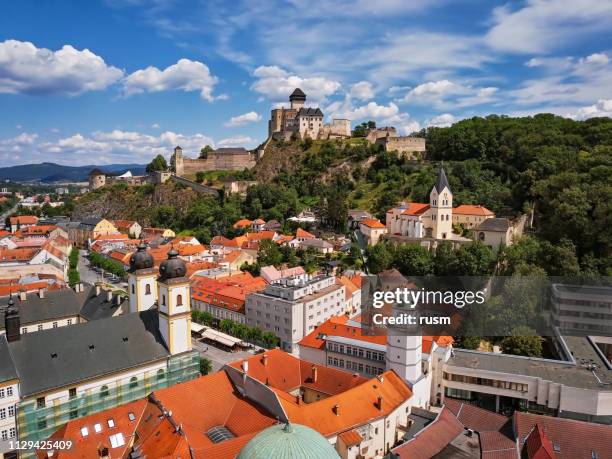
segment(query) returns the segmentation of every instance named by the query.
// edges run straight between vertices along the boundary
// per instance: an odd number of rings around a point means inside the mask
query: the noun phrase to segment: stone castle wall
[[[242,170],[254,167],[256,163],[256,154],[248,152],[244,155],[238,154],[217,154],[211,151],[206,159],[197,159],[187,158],[183,156],[175,162],[176,174],[179,176],[195,174],[200,171],[229,170]]]
[[[399,137],[386,137],[377,139],[375,143],[383,145],[386,151],[396,151],[401,155],[406,157],[409,159],[418,159],[422,157],[426,151],[425,139],[423,138],[401,136]]]

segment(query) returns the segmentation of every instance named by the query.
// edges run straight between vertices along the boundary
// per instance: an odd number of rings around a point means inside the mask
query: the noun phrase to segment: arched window
[[[130,388],[134,388],[138,386],[138,381],[137,377],[133,376],[135,377],[131,377],[130,380],[129,386]]]
[[[480,232],[479,235],[479,239],[480,241],[484,241],[485,239],[485,234],[484,232]]]
[[[146,284],[145,287],[145,295],[150,295],[151,293],[151,288],[150,284]]]
[[[136,293],[135,292],[135,286],[133,283],[131,287],[132,294]]]
[[[183,301],[182,296],[181,294],[178,294],[176,300],[176,302],[177,306],[181,306],[183,305]]]
[[[162,305],[165,306],[166,304],[165,294],[163,294],[162,297]]]
[[[105,385],[101,387],[100,392],[100,398],[105,398],[109,396],[109,389],[107,385]]]
[[[163,369],[159,369],[157,372],[157,379],[159,380],[163,380],[165,378],[165,374]]]

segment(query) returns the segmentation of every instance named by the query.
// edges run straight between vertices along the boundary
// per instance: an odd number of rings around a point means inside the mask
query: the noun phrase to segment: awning
[[[192,321],[191,324],[191,332],[198,334],[205,330],[206,327],[197,323]]]
[[[218,331],[211,328],[208,328],[201,334],[202,338],[212,340],[220,343],[226,346],[231,347],[238,345],[242,342],[242,340]]]

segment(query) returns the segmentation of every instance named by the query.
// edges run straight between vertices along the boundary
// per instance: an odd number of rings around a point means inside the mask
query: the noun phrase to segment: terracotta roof
[[[14,249],[10,249],[0,248],[0,262],[22,261],[22,262],[31,260],[39,251],[39,249],[20,248]]]
[[[256,240],[258,241],[267,239],[272,240],[273,240],[276,235],[276,233],[277,232],[273,231],[264,230],[256,233],[248,233],[245,235],[248,241],[249,240]]]
[[[420,215],[429,210],[430,206],[429,204],[417,203],[409,203],[407,209],[403,210],[402,214],[407,215]]]
[[[248,363],[248,375],[269,386],[284,392],[288,392],[303,386],[330,395],[341,393],[357,385],[364,383],[367,379],[350,373],[301,360],[294,356],[278,349],[274,349],[247,359]],[[243,360],[230,363],[230,366],[242,371]],[[317,377],[313,380],[313,367],[317,368]]]
[[[50,284],[46,281],[36,281],[31,283],[23,284],[18,284],[18,283],[6,285],[0,285],[0,297],[7,296],[11,294],[15,294],[21,291],[29,292],[33,291],[37,291],[42,288],[47,288]]]
[[[525,444],[537,425],[545,436],[553,444],[554,459],[592,458],[594,453],[601,459],[609,457],[609,453],[612,449],[612,426],[555,417],[539,415],[524,412],[516,411],[513,418],[514,429],[520,449],[526,448],[529,454],[529,445]],[[536,456],[542,458],[547,456]]]
[[[127,234],[117,233],[115,234],[100,235],[95,238],[96,241],[117,240],[125,239],[129,239],[129,237]]]
[[[266,223],[263,219],[259,218],[255,220],[254,219],[253,223],[258,225],[262,225]]]
[[[453,214],[465,215],[484,216],[494,216],[495,214],[491,211],[485,207],[480,205],[460,205],[453,209]]]
[[[351,298],[352,298],[353,294],[361,290],[360,289],[360,288],[355,285],[348,277],[344,276],[340,276],[337,280],[337,282],[345,286],[345,299],[347,300]]]
[[[485,431],[499,431],[509,422],[509,418],[497,413],[449,398],[445,398],[445,405],[458,419],[464,426],[478,432]]]
[[[316,237],[312,234],[306,231],[301,228],[297,228],[295,237],[298,238],[314,238]]]
[[[130,220],[111,220],[111,223],[119,230],[129,230],[133,225],[137,223],[136,221]]]
[[[423,429],[415,434],[413,438],[405,443],[393,449],[393,453],[397,455],[401,459],[428,459],[434,457],[444,449],[454,438],[463,433],[464,427],[451,412],[447,408],[443,408],[435,420],[428,425]]]
[[[368,227],[373,228],[379,228],[383,229],[387,227],[386,226],[376,219],[364,219],[359,223]]]
[[[23,216],[18,216],[10,217],[10,221],[11,225],[34,224],[38,223],[38,217],[34,216],[26,215],[21,215]]]
[[[358,445],[363,441],[363,437],[356,431],[355,430],[351,430],[341,433],[339,436],[342,440],[345,445],[349,447],[352,446]]]
[[[71,421],[66,424],[52,435],[49,440],[53,441],[68,440],[73,441],[71,449],[61,450],[55,450],[53,458],[66,459],[89,459],[93,457],[98,457],[98,448],[103,445],[108,448],[111,457],[123,457],[130,449],[130,439],[134,434],[147,404],[146,398],[132,402]],[[112,448],[109,437],[120,433],[124,436],[125,444],[116,448]],[[38,457],[46,458],[46,451],[38,451]],[[87,428],[87,434],[84,438],[81,428]],[[128,418],[128,413],[133,413],[134,417],[133,421]],[[108,426],[111,419],[113,427]]]
[[[179,255],[184,256],[196,255],[204,251],[205,251],[205,247],[201,244],[180,244],[179,243],[178,248]]]
[[[308,404],[299,403],[282,398],[280,401],[290,421],[310,427],[316,430],[324,436],[329,436],[359,426],[388,415],[413,395],[409,387],[394,371],[387,371],[377,377],[336,394]],[[377,407],[377,400],[382,396],[382,408]]]
[[[33,235],[44,235],[58,228],[57,226],[53,225],[33,225],[19,230],[23,236]]]
[[[247,219],[241,219],[237,221],[236,221],[233,226],[234,229],[249,227],[252,223],[252,221]]]

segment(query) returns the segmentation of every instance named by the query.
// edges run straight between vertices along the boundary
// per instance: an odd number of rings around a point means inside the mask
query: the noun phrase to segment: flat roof
[[[576,362],[536,358],[459,349],[455,349],[447,364],[449,366],[510,374],[514,375],[535,377],[573,387],[588,389],[603,389],[607,387],[601,383],[612,384],[612,371],[608,370],[598,354],[586,337],[564,336],[563,339],[571,351]],[[587,362],[592,362],[599,366],[594,372],[586,368]]]

